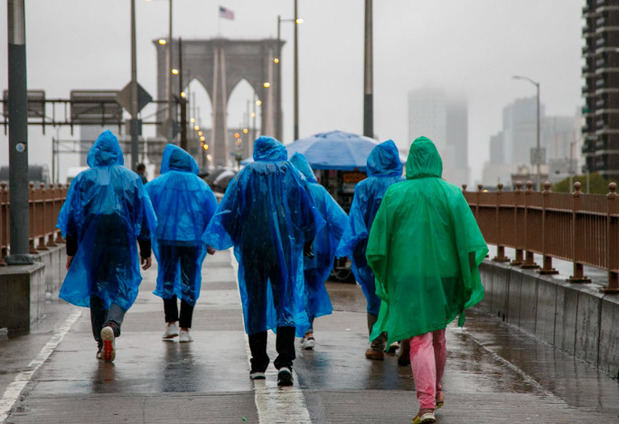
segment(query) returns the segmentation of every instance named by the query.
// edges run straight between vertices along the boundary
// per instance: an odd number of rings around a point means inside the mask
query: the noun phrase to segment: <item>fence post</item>
[[[542,193],[542,245],[543,267],[539,271],[540,274],[558,274],[558,271],[552,267],[552,256],[547,254],[547,245],[546,228],[547,224],[546,219],[547,199],[550,193],[551,184],[548,180],[544,184],[544,189]]]
[[[56,233],[55,226],[54,217],[58,217],[58,211],[56,206],[56,202],[57,190],[54,184],[52,182],[49,186],[47,201],[47,226],[46,230],[48,234],[48,239],[47,246],[52,247],[56,246],[54,239],[55,231]]]
[[[530,196],[532,192],[533,182],[528,180],[526,183],[527,188],[525,192],[524,213],[524,238],[525,260],[520,266],[521,268],[526,269],[531,269],[540,267],[534,262],[534,252],[528,250],[528,233],[529,229],[528,220],[528,212],[530,200]]]
[[[35,228],[34,224],[35,220],[35,211],[36,207],[35,198],[34,183],[30,182],[29,185],[29,203],[28,201],[29,207],[29,254],[36,254],[37,250],[35,248],[35,241],[34,236],[35,232]]]
[[[503,188],[503,184],[500,182],[497,186],[496,199],[495,216],[495,220],[497,239],[497,254],[493,261],[498,262],[508,262],[509,260],[505,255],[505,249],[502,243],[502,236],[500,214],[502,192]]]
[[[477,220],[479,220],[479,216],[480,198],[480,193],[481,193],[483,189],[483,185],[479,184],[478,183],[477,190],[478,188],[476,195],[476,205],[475,216]]]
[[[583,263],[579,262],[577,248],[581,243],[581,237],[579,237],[582,232],[577,229],[577,220],[578,212],[581,207],[582,194],[581,190],[581,183],[577,181],[574,184],[574,191],[572,194],[572,208],[571,231],[571,255],[573,262],[573,274],[567,281],[571,283],[591,283],[590,279],[584,275],[584,267]]]
[[[38,208],[41,216],[34,215],[40,220],[35,225],[40,235],[37,245],[37,250],[41,251],[48,250],[45,240],[47,227],[47,209],[48,211],[47,202],[47,191],[44,183],[40,183],[39,190],[39,201],[41,206]]]
[[[5,258],[7,254],[9,226],[9,217],[8,196],[7,183],[0,183],[0,266],[7,266],[7,264],[4,258]]]
[[[617,237],[612,237],[610,232],[614,229],[611,223],[613,216],[617,213],[616,204],[616,183],[612,182],[609,185],[609,192],[607,196],[607,212],[606,235],[607,244],[606,249],[606,264],[608,271],[608,285],[600,290],[603,292],[610,294],[619,293],[619,272],[615,269],[613,271],[613,259],[617,260],[618,250],[618,242]],[[619,223],[614,226],[619,228]]]
[[[515,245],[515,259],[511,261],[510,265],[514,266],[518,266],[523,264],[523,251],[522,246],[519,242],[518,210],[518,206],[521,200],[522,192],[522,183],[518,181],[515,183],[516,189],[514,197],[514,223],[513,221],[514,228],[514,232],[516,241]]]

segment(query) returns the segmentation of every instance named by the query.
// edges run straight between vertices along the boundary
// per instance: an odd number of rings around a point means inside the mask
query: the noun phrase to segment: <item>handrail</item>
[[[30,253],[34,254],[45,250],[63,241],[59,231],[56,227],[56,221],[67,194],[68,185],[52,184],[46,187],[42,182],[39,187],[35,188],[34,184],[30,182],[29,193],[29,237]],[[9,191],[6,183],[0,183],[0,266],[6,266],[5,258],[8,252],[10,243],[10,212]]]
[[[526,185],[526,192],[521,190],[522,185],[517,182],[515,191],[506,193],[500,183],[496,192],[483,191],[479,185],[477,192],[466,191],[466,185],[462,186],[464,195],[472,210],[487,242],[497,246],[497,256],[492,260],[499,261],[509,261],[504,252],[505,247],[515,248],[515,257],[510,264],[524,268],[538,268],[540,274],[557,274],[552,265],[553,258],[567,260],[573,262],[573,275],[567,280],[572,283],[588,283],[592,281],[584,275],[583,266],[588,265],[608,270],[608,283],[601,290],[606,293],[619,293],[619,202],[616,195],[616,186],[614,182],[609,184],[609,193],[605,195],[582,194],[580,182],[574,183],[574,193],[551,193],[550,182],[545,182],[543,192],[532,191],[533,183],[529,181]],[[534,253],[543,257],[541,268],[534,260]]]

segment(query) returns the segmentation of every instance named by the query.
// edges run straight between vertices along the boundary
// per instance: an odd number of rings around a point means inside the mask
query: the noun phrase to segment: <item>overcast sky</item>
[[[573,115],[582,103],[581,94],[582,0],[383,0],[374,2],[375,133],[382,139],[392,138],[401,146],[408,146],[407,90],[430,85],[443,88],[447,92],[466,96],[469,103],[469,152],[473,178],[478,180],[484,162],[488,157],[488,138],[501,128],[501,108],[516,98],[534,95],[534,86],[510,79],[513,74],[527,75],[541,82],[543,103],[550,115]],[[27,26],[28,86],[32,89],[44,89],[48,98],[68,98],[71,89],[121,89],[130,79],[130,0],[26,0]],[[363,0],[299,0],[299,13],[305,21],[300,27],[300,135],[305,136],[332,129],[362,133]],[[174,35],[186,38],[210,38],[217,34],[219,4],[233,10],[237,19],[221,22],[221,35],[231,38],[263,38],[276,36],[276,16],[292,17],[293,0],[174,0]],[[138,19],[138,80],[152,95],[156,94],[155,49],[151,41],[167,34],[168,0],[136,0]],[[284,142],[292,141],[292,24],[283,24],[282,37],[287,40],[282,57],[283,74]],[[52,129],[44,137],[37,126],[30,129],[30,163],[50,162]],[[234,92],[229,108],[230,126],[239,122],[251,91],[246,84]],[[0,88],[7,88],[7,42],[5,29],[0,34]],[[8,136],[0,134],[0,165],[8,162]],[[206,94],[199,97],[204,121],[209,121]],[[0,4],[1,27],[6,28],[6,1]],[[69,131],[65,129],[59,131],[60,138],[69,138]],[[63,157],[66,167],[72,162]]]

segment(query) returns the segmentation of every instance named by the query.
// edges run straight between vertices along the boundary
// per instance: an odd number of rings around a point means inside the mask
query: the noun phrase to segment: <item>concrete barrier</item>
[[[556,277],[540,275],[535,271],[522,269],[508,265],[489,261],[485,261],[479,268],[486,291],[485,299],[480,303],[479,308],[569,353],[594,365],[615,378],[619,378],[619,295],[605,295],[599,291],[599,286],[592,284],[572,284]]]
[[[40,252],[35,256],[35,264],[26,266],[12,266],[0,267],[0,328],[7,328],[9,337],[28,333],[34,324],[45,315],[46,300],[57,297],[62,282],[66,274],[65,266],[66,260],[65,245],[59,245]]]

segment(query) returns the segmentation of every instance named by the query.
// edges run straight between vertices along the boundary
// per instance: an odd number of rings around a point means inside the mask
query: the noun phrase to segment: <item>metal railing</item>
[[[56,227],[56,221],[67,194],[68,185],[59,184],[46,186],[42,183],[37,189],[31,182],[29,192],[29,229],[30,253],[34,254],[40,251],[46,250],[57,243],[63,242],[60,232]],[[10,241],[10,213],[9,192],[6,183],[1,183],[0,188],[0,266],[6,266],[5,258],[8,252]]]
[[[552,259],[556,258],[573,262],[573,274],[567,281],[574,283],[587,283],[591,280],[584,275],[583,266],[588,265],[605,269],[608,273],[608,283],[601,290],[606,293],[619,293],[619,201],[616,197],[616,183],[610,183],[608,195],[598,195],[582,194],[579,181],[574,184],[575,191],[571,194],[550,192],[550,182],[545,183],[543,192],[532,191],[533,182],[526,182],[526,189],[522,191],[522,184],[518,183],[515,191],[503,191],[503,185],[499,184],[496,192],[486,192],[481,185],[476,192],[466,191],[466,185],[463,185],[463,192],[474,214],[487,242],[497,246],[497,255],[493,260],[501,262],[511,262],[505,255],[505,247],[515,248],[515,257],[510,264],[526,268],[538,268],[541,274],[557,274],[552,265]],[[534,253],[542,255],[543,261],[541,268],[534,262]]]

